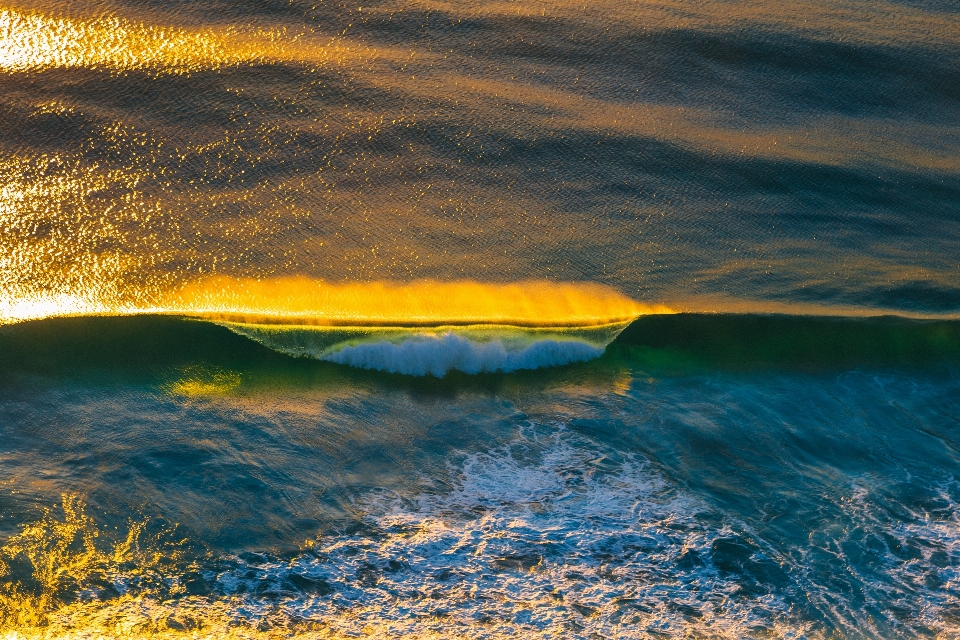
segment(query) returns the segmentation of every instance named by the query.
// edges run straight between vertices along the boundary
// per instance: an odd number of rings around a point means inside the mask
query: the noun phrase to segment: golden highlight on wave
[[[47,317],[158,314],[183,315],[227,322],[284,325],[404,327],[484,324],[526,327],[583,327],[628,322],[644,314],[675,312],[665,305],[640,303],[609,286],[593,283],[528,280],[511,283],[423,280],[406,283],[383,281],[352,283],[334,283],[307,277],[239,278],[218,275],[159,291],[117,292],[102,286],[95,291],[47,292],[40,294],[13,292],[0,301],[0,324],[42,319]]]
[[[646,314],[672,312],[666,306],[639,303],[611,287],[592,283],[560,283],[548,281],[526,281],[502,284],[461,281],[422,280],[409,283],[375,282],[338,284],[300,277],[278,278],[260,280],[217,277],[190,284],[169,297],[161,306],[169,311],[234,322],[334,326],[426,326],[486,324],[537,327],[590,326],[626,322]]]
[[[170,530],[147,532],[148,521],[130,521],[122,534],[98,525],[90,515],[83,497],[65,493],[58,508],[46,509],[39,520],[24,527],[0,548],[0,638],[7,640],[89,638],[125,640],[139,638],[331,638],[344,636],[331,633],[310,633],[311,629],[298,629],[296,624],[284,624],[282,612],[251,623],[238,620],[231,601],[188,596],[180,578],[184,563],[184,544],[177,541]],[[128,593],[119,593],[122,589],[103,590],[104,586],[123,582],[136,584]]]
[[[0,634],[5,638],[36,637],[57,637],[57,626],[76,626],[76,621],[88,618],[103,604],[90,587],[107,585],[122,579],[135,581],[140,586],[166,584],[166,579],[182,559],[182,545],[169,536],[169,530],[150,536],[147,531],[148,520],[130,521],[123,535],[101,528],[88,513],[85,501],[75,494],[64,494],[57,509],[46,509],[38,521],[27,525],[0,548]]]

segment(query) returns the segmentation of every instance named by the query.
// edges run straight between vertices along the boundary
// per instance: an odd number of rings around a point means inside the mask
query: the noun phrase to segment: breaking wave
[[[522,371],[590,361],[578,372],[615,372],[624,368],[666,375],[726,371],[768,370],[822,372],[889,369],[950,374],[960,363],[960,321],[925,321],[900,318],[826,318],[790,316],[679,314],[646,316],[629,323],[584,327],[511,327],[503,325],[426,327],[329,327],[198,321],[165,316],[54,318],[0,327],[0,356],[6,372],[72,376],[78,371],[108,371],[123,378],[150,376],[144,372],[201,371],[233,372],[190,385],[193,390],[247,387],[257,380],[293,385],[310,371],[333,373],[331,364],[430,378],[453,372],[474,373]]]
[[[123,378],[143,376],[144,372],[201,371],[233,372],[192,386],[193,390],[237,388],[259,380],[292,384],[308,371],[331,371],[331,364],[424,377],[440,376],[453,371],[468,373],[523,371],[591,361],[579,373],[618,371],[623,368],[667,375],[712,371],[767,370],[818,372],[889,369],[950,373],[960,364],[960,322],[953,320],[929,321],[894,318],[823,318],[798,316],[681,314],[645,316],[629,323],[582,327],[512,327],[503,325],[422,327],[334,327],[210,322],[163,316],[54,318],[0,327],[0,357],[8,374],[27,372],[71,376],[77,371],[108,371]]]
[[[515,371],[562,365],[589,360],[600,356],[604,349],[579,341],[542,340],[517,350],[509,350],[501,340],[480,343],[448,332],[438,336],[426,334],[398,344],[387,341],[371,342],[345,347],[322,358],[329,361],[356,367],[418,376],[429,375],[441,377],[454,369],[469,374]]]
[[[454,370],[469,374],[519,371],[563,365],[590,360],[601,356],[606,348],[628,324],[620,323],[583,327],[525,327],[494,325],[445,326],[435,327],[333,327],[266,324],[223,323],[228,329],[281,353],[365,369],[417,376],[431,375],[441,377]]]

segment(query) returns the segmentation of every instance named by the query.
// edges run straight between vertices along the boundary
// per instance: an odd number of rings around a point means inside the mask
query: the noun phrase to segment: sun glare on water
[[[149,24],[113,16],[86,18],[71,18],[0,8],[0,71],[11,72],[35,71],[53,68],[88,67],[118,71],[145,70],[168,74],[186,73],[238,64],[292,61],[313,65],[363,58],[379,57],[384,54],[357,44],[347,43],[340,38],[302,38],[302,34],[288,34],[280,30],[228,28],[218,29],[195,29]]]

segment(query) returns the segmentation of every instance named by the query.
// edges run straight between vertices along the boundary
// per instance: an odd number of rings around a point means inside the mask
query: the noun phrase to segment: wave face
[[[240,386],[304,385],[307,380],[346,380],[349,376],[336,362],[380,370],[417,374],[430,371],[427,362],[437,363],[445,372],[491,372],[523,371],[529,368],[516,364],[539,364],[543,382],[582,376],[606,379],[628,369],[669,376],[761,371],[828,374],[854,370],[949,374],[960,366],[960,322],[880,318],[824,318],[754,315],[675,314],[645,316],[630,323],[581,328],[550,328],[473,326],[427,329],[420,327],[331,327],[226,323],[162,316],[55,318],[0,327],[0,372],[10,375],[50,375],[57,379],[88,376],[137,380],[165,379],[170,371],[222,371],[228,380],[244,380]],[[209,383],[215,389],[217,374],[182,379],[200,390]],[[491,358],[457,365],[456,354]],[[571,370],[551,372],[549,366],[574,363]],[[467,378],[456,377],[450,385],[467,384]],[[538,386],[537,379],[525,379],[524,384]]]

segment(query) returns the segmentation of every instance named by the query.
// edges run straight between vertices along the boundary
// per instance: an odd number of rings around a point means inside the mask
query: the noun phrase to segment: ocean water
[[[851,2],[407,1],[29,0],[0,3],[0,635],[4,638],[960,638],[960,7],[942,0]]]

